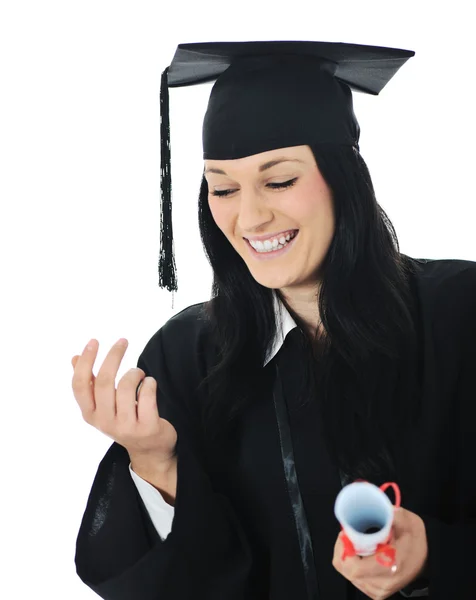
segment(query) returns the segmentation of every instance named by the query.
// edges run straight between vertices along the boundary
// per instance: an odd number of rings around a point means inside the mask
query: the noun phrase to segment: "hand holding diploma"
[[[377,487],[367,483],[363,485],[354,483],[342,489],[336,501],[336,515],[343,528],[337,539],[334,549],[333,567],[360,590],[373,600],[385,600],[401,590],[420,577],[426,567],[428,552],[427,538],[424,522],[418,515],[399,506],[399,490],[397,496],[397,506],[393,506],[387,496]]]

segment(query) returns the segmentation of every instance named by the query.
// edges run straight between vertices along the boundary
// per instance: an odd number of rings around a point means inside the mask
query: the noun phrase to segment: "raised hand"
[[[96,376],[92,372],[99,345],[95,339],[90,341],[91,349],[86,346],[81,355],[75,355],[71,361],[74,371],[72,382],[73,391],[85,421],[127,449],[131,457],[152,457],[155,464],[169,464],[174,458],[174,452],[177,440],[177,432],[170,422],[160,417],[157,402],[157,381],[152,377],[145,377],[145,372],[138,368],[131,368],[121,379],[115,390],[115,381],[118,370],[128,345],[127,340],[120,340],[111,348]]]

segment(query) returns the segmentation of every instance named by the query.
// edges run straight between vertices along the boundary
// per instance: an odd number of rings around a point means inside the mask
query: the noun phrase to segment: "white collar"
[[[264,367],[272,360],[282,346],[287,335],[291,330],[298,326],[282,302],[278,297],[275,291],[273,291],[273,300],[277,329],[276,336],[272,343],[270,348],[269,348],[265,362],[263,366]]]

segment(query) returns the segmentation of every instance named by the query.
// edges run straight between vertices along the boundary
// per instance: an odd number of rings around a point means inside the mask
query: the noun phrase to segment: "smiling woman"
[[[328,401],[321,404],[327,444],[341,471],[349,478],[370,478],[379,472],[389,478],[395,477],[394,466],[389,459],[388,446],[415,417],[419,405],[412,400],[411,391],[392,405],[392,393],[383,403],[373,390],[376,368],[383,375],[383,360],[387,361],[386,376],[390,390],[398,369],[394,359],[404,352],[410,358],[415,351],[415,333],[408,276],[414,268],[398,251],[398,242],[388,217],[376,201],[369,172],[360,154],[351,148],[318,144],[276,150],[232,161],[206,161],[227,174],[204,175],[199,200],[199,222],[203,245],[214,272],[214,301],[208,306],[217,346],[223,348],[223,359],[209,376],[210,392],[205,400],[207,418],[204,425],[208,442],[227,431],[226,420],[246,409],[246,388],[240,389],[253,369],[264,361],[266,349],[277,332],[273,320],[273,290],[304,335],[303,342],[313,360],[307,366],[307,373],[300,400],[291,410],[299,410],[315,397],[310,387],[319,386]],[[246,240],[253,232],[267,237],[289,230],[298,232],[293,241],[281,250],[261,255],[251,250]],[[287,156],[300,157],[299,165],[282,163],[262,177],[258,165],[285,150]],[[266,186],[273,179],[285,180],[297,176],[296,186],[284,191],[269,190]],[[363,390],[359,403],[349,407],[349,395],[356,382],[354,372],[359,373]],[[217,198],[209,191],[216,186],[234,189],[230,196]],[[380,417],[370,421],[362,416],[380,412]],[[222,403],[222,397],[235,398],[235,403]],[[243,347],[249,360],[243,362]],[[393,427],[387,432],[390,418]],[[381,383],[380,394],[386,395]]]
[[[215,80],[203,126],[204,171],[198,201],[200,236],[214,276],[210,299],[180,311],[152,336],[137,361],[150,383],[157,381],[155,423],[129,424],[136,445],[177,440],[165,485],[149,474],[165,473],[157,452],[141,453],[141,476],[131,468],[132,448],[119,436],[99,465],[78,535],[76,558],[78,575],[98,596],[110,600],[325,600],[358,600],[431,595],[432,600],[474,599],[476,549],[476,447],[473,441],[476,347],[476,264],[470,261],[414,259],[401,253],[393,226],[375,196],[370,173],[358,149],[360,130],[352,105],[352,88],[376,95],[414,52],[390,48],[315,42],[182,44],[161,79],[162,208],[160,286],[177,290],[173,252],[168,107],[168,87]],[[394,572],[369,557],[343,562],[339,523],[333,507],[342,486],[360,478],[376,484],[398,483],[403,510],[394,518],[392,545],[397,556]],[[150,395],[118,383],[118,402],[136,402],[150,401]],[[111,382],[107,403],[115,396]]]
[[[327,252],[334,234],[334,219],[331,191],[320,173],[310,147],[304,145],[289,148],[273,150],[241,159],[220,161],[206,161],[205,175],[209,190],[209,204],[213,220],[245,263],[253,277],[260,284],[271,289],[279,289],[287,298],[290,305],[296,307],[297,300],[302,297],[302,290],[308,287],[310,301],[315,308],[315,293],[316,275]],[[260,242],[254,250],[247,240]],[[290,243],[285,237],[293,233],[294,242]],[[301,290],[299,297],[293,297],[293,290]],[[317,314],[313,324],[317,328]]]

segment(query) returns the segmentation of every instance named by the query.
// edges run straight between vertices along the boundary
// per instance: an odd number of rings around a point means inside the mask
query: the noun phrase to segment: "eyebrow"
[[[277,158],[277,159],[269,161],[259,166],[259,171],[260,173],[274,166],[283,162],[296,162],[303,163],[304,161],[297,159],[281,158]],[[214,168],[209,168],[205,170],[204,174],[211,173],[221,174],[226,175],[226,172],[220,169]]]

